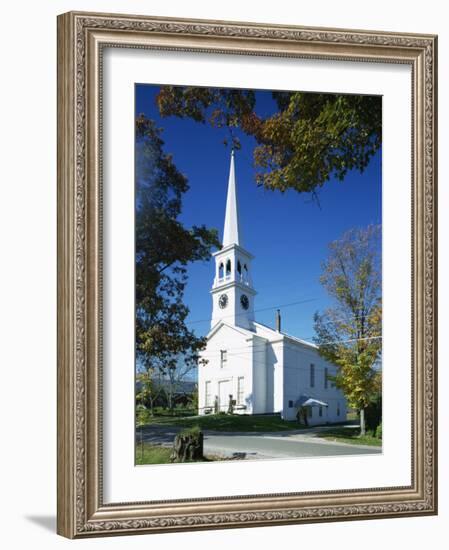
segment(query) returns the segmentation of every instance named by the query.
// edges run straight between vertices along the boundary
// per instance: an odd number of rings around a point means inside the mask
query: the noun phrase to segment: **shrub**
[[[192,393],[189,400],[189,405],[188,403],[189,408],[192,408],[197,410],[199,405],[198,398],[198,388],[196,387],[194,391]]]
[[[381,421],[382,415],[382,400],[380,394],[366,407],[365,412],[365,420],[367,429],[376,430]]]
[[[152,419],[152,411],[141,404],[140,404],[136,406],[136,421],[138,426],[150,423]]]
[[[381,423],[377,426],[375,434],[376,438],[381,439],[382,439],[382,423]]]

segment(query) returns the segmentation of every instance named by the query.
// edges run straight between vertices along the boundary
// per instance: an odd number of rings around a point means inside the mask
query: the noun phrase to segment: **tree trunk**
[[[360,409],[360,435],[363,436],[364,436],[366,432],[365,423],[365,409]]]
[[[203,452],[203,434],[200,430],[200,432],[180,434],[176,435],[172,454],[170,458],[171,462],[184,462],[195,461],[204,459]]]

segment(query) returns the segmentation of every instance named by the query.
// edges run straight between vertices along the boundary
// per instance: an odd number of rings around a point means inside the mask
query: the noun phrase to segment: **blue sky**
[[[331,305],[329,297],[319,283],[322,261],[326,259],[328,243],[339,238],[347,229],[381,223],[381,153],[376,154],[363,174],[351,171],[343,182],[330,180],[319,192],[320,206],[307,195],[289,191],[283,194],[256,187],[252,162],[253,139],[238,132],[243,148],[236,152],[236,179],[244,247],[255,256],[252,265],[253,284],[258,294],[255,302],[256,320],[273,327],[275,311],[280,305],[283,331],[307,340],[313,337],[313,313]],[[223,141],[228,135],[226,130],[218,130],[191,120],[172,117],[161,119],[155,101],[159,86],[136,85],[136,114],[143,113],[163,128],[164,151],[171,154],[178,169],[188,178],[190,189],[184,196],[181,220],[187,227],[195,224],[218,228],[222,238],[230,157],[230,148],[224,146]],[[210,290],[214,274],[214,262],[192,263],[188,269],[189,280],[185,294],[185,302],[191,311],[187,322],[200,335],[206,334],[210,328],[211,306]],[[270,91],[256,92],[256,110],[262,115],[275,110]]]

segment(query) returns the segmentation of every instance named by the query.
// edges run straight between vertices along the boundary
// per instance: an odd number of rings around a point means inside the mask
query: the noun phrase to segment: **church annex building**
[[[256,291],[253,286],[251,264],[253,257],[243,246],[238,208],[234,160],[232,151],[227,197],[222,249],[213,254],[215,261],[215,275],[211,291],[212,299],[212,312],[211,329],[207,336],[207,346],[200,356],[208,361],[198,367],[199,414],[209,414],[219,411],[229,412],[230,405],[235,414],[256,414],[279,413],[284,420],[294,420],[300,408],[310,425],[342,422],[346,420],[346,401],[343,394],[327,377],[335,375],[336,367],[323,359],[319,354],[316,345],[281,332],[280,312],[276,315],[276,330],[258,323],[255,318],[255,303]]]

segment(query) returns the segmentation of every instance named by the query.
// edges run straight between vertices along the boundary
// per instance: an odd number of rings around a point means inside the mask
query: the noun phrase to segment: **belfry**
[[[232,150],[228,185],[222,249],[214,253],[215,265],[215,275],[211,291],[213,304],[211,328],[223,319],[230,324],[246,328],[251,328],[251,324],[254,319],[254,298],[256,294],[252,284],[251,269],[251,262],[254,257],[243,247],[241,227],[239,219],[239,215],[235,169],[234,151]]]

